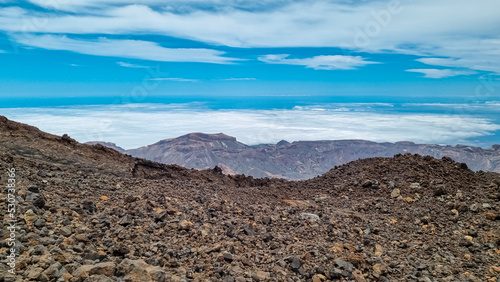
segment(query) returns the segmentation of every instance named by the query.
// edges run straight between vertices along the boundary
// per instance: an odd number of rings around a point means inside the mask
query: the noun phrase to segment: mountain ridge
[[[397,154],[411,153],[415,154],[428,155],[438,158],[449,157],[458,162],[465,162],[473,171],[482,171],[500,172],[500,145],[494,145],[488,149],[460,144],[456,145],[417,144],[411,141],[387,142],[380,143],[361,139],[343,140],[296,141],[290,142],[283,140],[275,144],[263,144],[250,146],[240,142],[234,137],[221,133],[215,134],[191,133],[175,138],[164,139],[153,144],[134,149],[125,150],[124,153],[154,161],[167,164],[176,164],[187,168],[206,169],[220,166],[225,174],[244,174],[260,178],[265,177],[276,177],[294,180],[311,178],[323,174],[333,167],[347,163],[354,160],[375,157],[391,157]]]

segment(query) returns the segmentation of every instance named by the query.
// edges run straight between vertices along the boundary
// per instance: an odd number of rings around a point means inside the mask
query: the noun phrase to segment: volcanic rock
[[[449,158],[437,159],[427,156],[407,154],[386,158],[361,159],[334,168],[320,176],[304,181],[292,181],[221,174],[219,170],[192,170],[131,157],[105,147],[84,145],[70,139],[44,133],[33,127],[13,122],[0,117],[0,166],[3,170],[15,166],[17,182],[21,183],[16,203],[17,213],[22,218],[16,221],[16,266],[18,281],[323,281],[492,281],[500,278],[500,273],[495,270],[500,260],[500,229],[498,192],[499,174],[487,172],[474,172]],[[8,216],[0,223],[4,261],[10,250],[6,246],[10,235]],[[5,191],[0,193],[0,210],[8,210]],[[46,199],[43,208],[34,204],[35,197]],[[7,183],[7,174],[0,174],[0,183]],[[361,187],[364,180],[372,181],[372,187]],[[4,275],[6,268],[3,262],[0,266],[0,274]],[[391,193],[396,189],[400,189],[397,198]],[[412,183],[419,183],[419,188],[411,188]],[[378,181],[380,189],[371,189]],[[440,186],[445,193],[435,193]],[[45,177],[37,176],[43,169]],[[107,201],[100,199],[105,194]]]

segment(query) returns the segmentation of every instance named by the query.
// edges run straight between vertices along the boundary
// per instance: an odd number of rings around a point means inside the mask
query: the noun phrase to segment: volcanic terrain
[[[0,208],[4,216],[0,229],[0,281],[69,281],[80,282],[137,281],[404,281],[497,281],[500,275],[500,174],[488,172],[472,172],[464,163],[458,163],[447,157],[440,159],[422,155],[400,154],[390,158],[362,159],[334,168],[322,175],[305,181],[288,181],[281,179],[257,179],[240,175],[224,175],[219,167],[208,170],[197,170],[162,164],[125,155],[104,146],[80,144],[68,136],[57,136],[42,132],[36,128],[0,117],[0,182],[2,186]],[[16,185],[15,274],[8,274],[9,237],[8,188],[9,170],[14,168]]]
[[[298,141],[290,143],[283,140],[275,144],[269,144],[250,146],[237,141],[236,138],[221,133],[217,134],[192,133],[180,137],[162,140],[154,144],[135,149],[125,150],[112,143],[104,142],[87,142],[93,144],[99,143],[126,154],[166,164],[175,164],[188,168],[207,169],[219,166],[225,174],[243,174],[258,177],[272,177],[293,180],[305,180],[322,174],[336,166],[360,159],[376,157],[391,157],[397,154],[409,153],[432,156],[436,158],[449,157],[458,162],[465,162],[471,170],[477,171],[481,170],[485,171],[500,172],[500,145],[495,145],[486,149],[466,145],[446,146],[427,144],[416,144],[412,142],[378,143],[364,140],[308,141]]]

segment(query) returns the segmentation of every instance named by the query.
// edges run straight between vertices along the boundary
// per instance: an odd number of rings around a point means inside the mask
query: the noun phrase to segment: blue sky
[[[402,140],[448,144],[464,143],[486,147],[500,142],[500,119],[496,105],[500,98],[500,2],[494,0],[390,1],[371,0],[361,1],[336,0],[328,1],[259,0],[255,1],[226,0],[190,1],[130,0],[38,0],[20,1],[0,0],[0,100],[0,114],[35,125],[55,133],[68,133],[81,141],[92,140],[87,127],[84,132],[74,127],[75,123],[96,125],[95,117],[103,113],[110,114],[105,130],[102,125],[93,135],[129,147],[149,144],[160,139],[194,131],[227,132],[248,143],[264,143],[284,139],[296,140],[357,138],[392,142]],[[196,116],[205,114],[225,125],[198,126],[186,122],[180,112]],[[154,135],[146,128],[155,119],[166,119],[173,127]],[[285,114],[311,121],[296,128],[286,119],[269,125],[272,118]],[[110,117],[125,114],[138,122],[132,127],[119,126],[120,121]],[[359,123],[360,114],[346,115],[346,111],[369,114],[370,123]],[[349,123],[366,127],[366,133],[353,129],[342,133]],[[248,132],[248,124],[255,124],[256,117],[267,121]],[[444,132],[438,137],[428,137],[431,128]],[[63,117],[74,117],[77,111],[81,114],[65,126]],[[455,117],[463,121],[462,127],[452,123]],[[403,134],[407,128],[413,126],[420,130]],[[389,104],[389,108],[369,106],[380,103]],[[252,138],[265,130],[274,133]],[[134,111],[119,105],[134,104]],[[241,125],[230,123],[241,118]],[[316,115],[320,108],[327,114]],[[416,120],[417,113],[421,122],[409,123]],[[154,109],[162,109],[161,115]]]

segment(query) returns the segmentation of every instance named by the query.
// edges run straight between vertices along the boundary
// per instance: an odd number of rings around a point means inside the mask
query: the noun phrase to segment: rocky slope
[[[459,162],[465,162],[474,172],[478,170],[500,172],[500,144],[488,149],[461,145],[453,146],[447,146],[416,144],[411,142],[379,143],[361,140],[317,141],[302,141],[290,143],[283,141],[273,145],[248,146],[239,142],[235,138],[222,134],[210,134],[194,133],[172,139],[167,139],[151,145],[126,151],[127,154],[167,164],[176,164],[190,168],[205,169],[220,166],[226,174],[243,174],[258,177],[279,177],[287,179],[308,179],[324,173],[334,166],[341,165],[359,159],[375,157],[391,157],[396,154],[413,153],[441,158],[447,156]]]
[[[233,169],[240,170],[246,169],[252,164],[247,160],[251,160],[243,153],[247,150],[251,149],[250,147],[237,141],[236,138],[222,134],[214,134],[192,133],[173,139],[166,139],[149,146],[126,151],[127,154],[167,164],[177,164],[184,167],[202,169],[212,168],[217,165],[226,169],[229,163]],[[224,171],[230,174],[232,171]]]
[[[9,249],[6,239],[10,237],[8,215],[2,220],[0,251],[0,281],[314,281],[497,281],[500,276],[500,175],[495,173],[476,173],[448,158],[438,159],[409,154],[360,160],[337,167],[322,175],[306,181],[287,181],[280,179],[255,179],[238,175],[224,175],[219,168],[200,171],[165,165],[130,157],[99,145],[82,145],[65,136],[59,137],[41,132],[35,128],[0,118],[0,182],[3,188],[9,177],[5,169],[16,168],[16,274],[11,276],[5,263]],[[0,210],[7,210],[8,189],[2,188],[0,196]]]
[[[114,143],[110,142],[92,141],[90,142],[85,142],[84,144],[90,145],[94,145],[99,144],[113,149],[121,153],[125,153],[126,150],[118,146]]]

